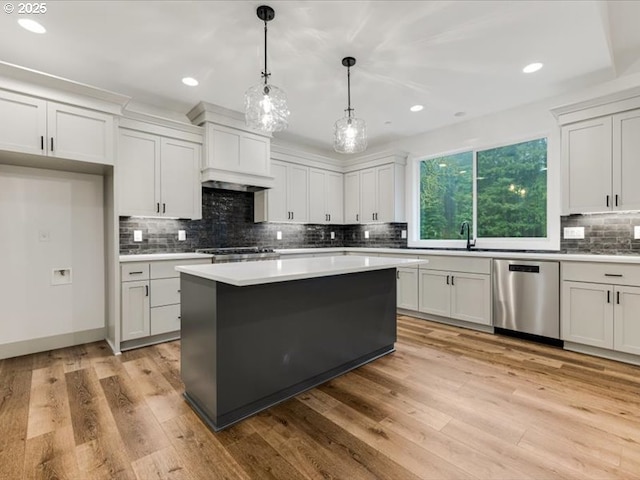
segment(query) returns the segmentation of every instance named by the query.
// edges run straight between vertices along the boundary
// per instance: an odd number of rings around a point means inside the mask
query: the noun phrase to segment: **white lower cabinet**
[[[417,267],[413,268],[407,267],[399,267],[397,270],[397,308],[401,308],[409,310],[418,310],[418,271]]]
[[[180,282],[179,273],[174,270],[177,265],[187,265],[212,263],[210,258],[197,259],[167,260],[148,262],[131,262],[121,263],[121,341],[126,342],[132,340],[138,340],[157,335],[176,332],[176,337],[180,329]]]
[[[419,268],[419,285],[418,312],[435,315],[477,324],[492,325],[491,306],[491,260],[485,258],[443,257],[428,257],[430,268]]]
[[[640,355],[640,280],[640,266],[636,265],[622,264],[563,262],[561,334],[564,341],[632,354]]]

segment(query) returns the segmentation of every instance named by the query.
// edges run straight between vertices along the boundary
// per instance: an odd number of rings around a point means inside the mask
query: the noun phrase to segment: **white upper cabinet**
[[[346,173],[344,176],[344,220],[346,224],[353,224],[360,223],[361,219],[360,214],[360,174],[359,170],[354,172]]]
[[[392,163],[345,174],[345,223],[353,223],[396,222],[404,221],[404,166],[396,163]]]
[[[640,109],[613,116],[613,202],[614,210],[640,210],[640,189],[637,182],[640,177]]]
[[[309,223],[329,224],[343,223],[343,174],[319,169],[309,169]]]
[[[309,222],[309,168],[296,164],[272,160],[271,165],[271,173],[274,177],[275,183],[273,188],[256,192],[254,196],[254,214],[256,222],[284,222],[305,223]]]
[[[0,149],[108,165],[113,165],[113,117],[107,114],[83,108],[50,102],[29,96],[0,91]]]
[[[236,129],[213,124],[207,126],[209,138],[212,142],[212,154],[205,158],[204,169],[210,168],[224,170],[231,172],[240,172],[258,175],[267,175],[268,171],[269,139]]]
[[[117,170],[119,199],[118,212],[120,216],[161,216],[197,219],[201,217],[201,192],[200,177],[201,145],[194,142],[126,128],[121,128],[119,132],[118,145],[118,161]]]

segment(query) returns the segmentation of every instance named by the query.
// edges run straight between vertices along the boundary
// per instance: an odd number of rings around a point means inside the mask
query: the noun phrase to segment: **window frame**
[[[408,160],[409,164],[406,187],[408,231],[408,247],[444,249],[466,249],[466,237],[456,240],[420,240],[420,162],[471,151],[473,155],[473,178],[472,193],[473,197],[472,240],[476,241],[475,249],[518,250],[560,250],[560,209],[559,205],[560,191],[559,183],[560,167],[559,157],[553,156],[554,148],[557,143],[557,138],[549,132],[542,132],[537,134],[516,138],[497,143],[472,145],[435,154],[411,156]],[[494,149],[535,140],[546,137],[547,144],[547,237],[477,237],[477,152]]]

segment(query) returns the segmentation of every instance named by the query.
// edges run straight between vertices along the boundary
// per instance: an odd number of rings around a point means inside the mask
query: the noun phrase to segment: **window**
[[[550,229],[555,236],[556,227],[549,223],[547,152],[547,138],[538,138],[533,140],[486,149],[445,155],[418,161],[413,170],[414,179],[418,177],[413,198],[417,198],[412,217],[416,221],[418,228],[413,227],[410,242],[411,246],[442,247],[460,247],[467,241],[460,233],[462,222],[469,221],[478,241],[478,246],[486,248],[553,248],[558,239],[549,238]]]
[[[420,164],[420,239],[424,240],[433,239],[459,239],[460,226],[463,221],[471,221],[473,212],[473,152],[465,152],[423,161]]]
[[[485,237],[502,238],[517,237],[546,237],[547,227],[547,139],[544,138],[477,152],[477,238]]]

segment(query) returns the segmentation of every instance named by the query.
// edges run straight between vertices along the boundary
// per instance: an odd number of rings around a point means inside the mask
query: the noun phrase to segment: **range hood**
[[[271,134],[253,130],[245,125],[244,114],[215,105],[200,101],[187,115],[191,122],[204,128],[205,142],[205,148],[203,166],[201,173],[201,180],[204,187],[250,192],[254,192],[274,187],[275,180],[270,174],[270,146]]]

